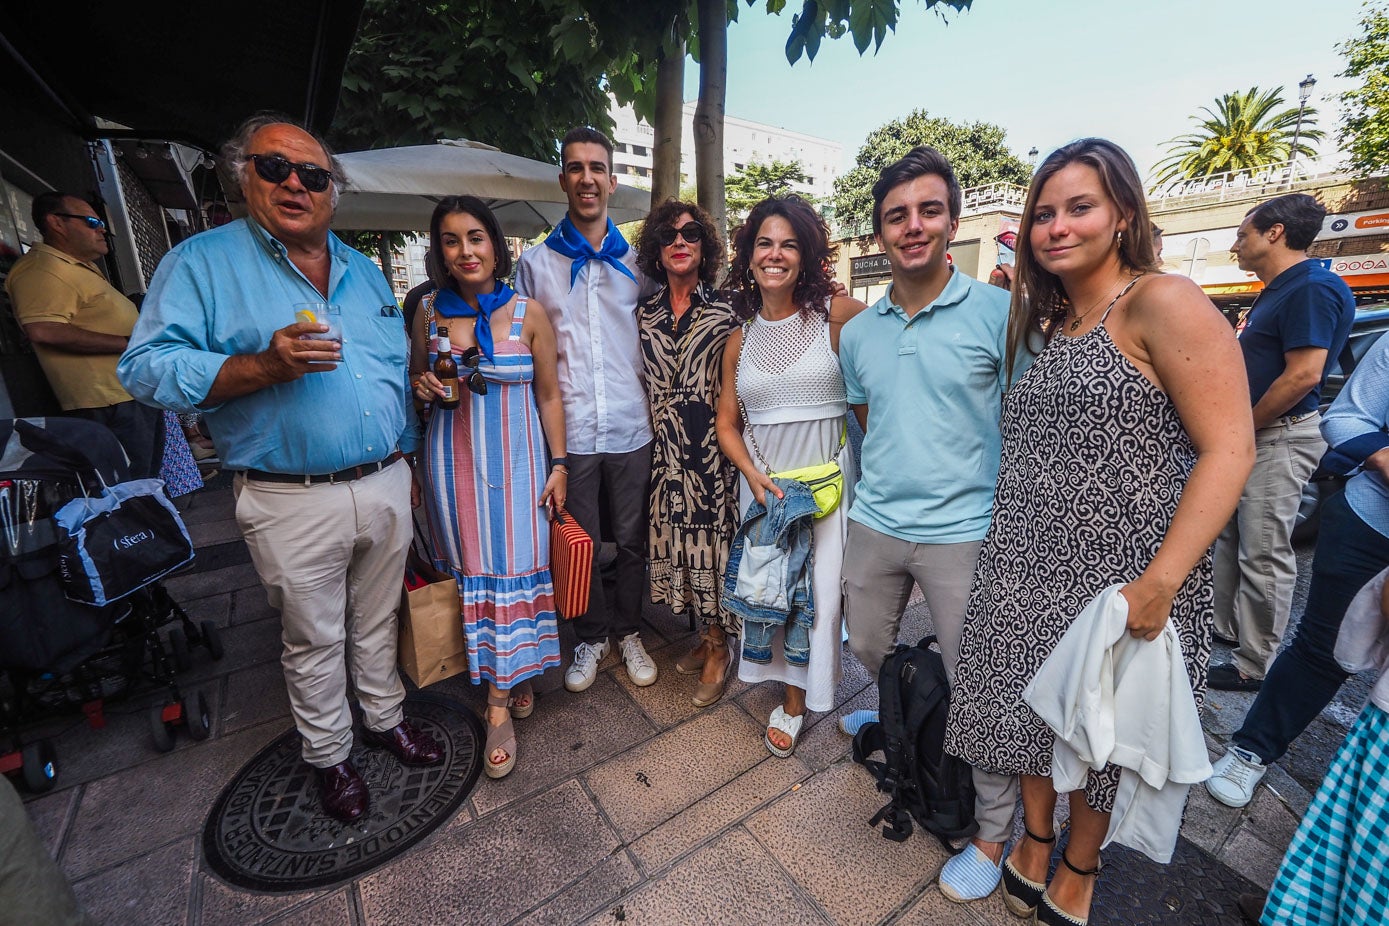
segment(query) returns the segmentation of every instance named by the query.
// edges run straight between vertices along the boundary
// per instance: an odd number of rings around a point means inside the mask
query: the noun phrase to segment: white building
[[[729,176],[753,162],[799,162],[810,182],[796,185],[797,191],[824,200],[832,194],[834,181],[839,175],[843,147],[837,142],[726,114],[724,129],[724,170]],[[609,112],[614,121],[614,169],[620,183],[645,188],[650,186],[654,133],[651,126],[638,118],[631,108],[618,106],[614,100]],[[695,175],[693,124],[696,102],[684,103],[681,155],[681,185],[693,184]]]

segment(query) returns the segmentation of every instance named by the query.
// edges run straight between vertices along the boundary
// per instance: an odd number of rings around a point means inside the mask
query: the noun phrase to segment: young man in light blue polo
[[[1009,294],[954,270],[945,257],[958,226],[962,192],[947,158],[923,145],[883,170],[874,188],[874,233],[892,269],[892,284],[883,298],[843,327],[839,352],[850,405],[865,432],[861,472],[852,509],[843,565],[844,610],[853,651],[874,677],[895,645],[901,619],[914,583],[921,587],[930,611],[947,673],[953,680],[972,575],[990,520],[1001,449],[999,418],[1006,383],[1005,349]],[[1011,833],[1016,791],[1013,778],[975,770],[977,834],[971,846],[945,864],[940,889],[949,898],[963,903],[985,897],[997,887],[1004,844]],[[846,730],[855,729],[866,717],[846,717]]]

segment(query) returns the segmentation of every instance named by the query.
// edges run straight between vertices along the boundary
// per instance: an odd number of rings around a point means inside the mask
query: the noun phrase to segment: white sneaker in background
[[[1244,808],[1252,799],[1256,786],[1267,771],[1267,767],[1259,761],[1259,757],[1253,753],[1236,746],[1232,746],[1213,766],[1214,774],[1205,782],[1206,790],[1219,802],[1233,808]]]
[[[637,687],[644,687],[653,684],[657,678],[657,667],[645,650],[638,633],[633,633],[621,639],[620,645],[628,676]]]
[[[609,651],[610,645],[606,639],[598,643],[579,643],[575,648],[572,662],[565,674],[564,681],[566,689],[572,692],[582,692],[592,685],[596,678],[599,663],[605,658]]]

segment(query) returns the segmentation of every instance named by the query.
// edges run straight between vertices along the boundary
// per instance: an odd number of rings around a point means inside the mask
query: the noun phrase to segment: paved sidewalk
[[[214,715],[211,739],[198,744],[181,735],[174,753],[155,753],[146,728],[145,701],[112,705],[107,729],[94,732],[74,717],[56,739],[61,769],[58,789],[26,804],[38,830],[98,922],[113,924],[259,924],[610,923],[1015,924],[997,897],[967,907],[948,903],[931,883],[947,855],[920,832],[903,845],[885,840],[866,822],[883,803],[865,772],[849,760],[850,741],[836,730],[839,714],[876,703],[875,687],[848,651],[834,714],[811,715],[794,758],[771,758],[760,738],[778,691],[731,681],[725,699],[703,711],[688,702],[696,680],[676,674],[672,663],[694,640],[685,621],[648,607],[643,635],[661,671],[655,686],[634,688],[614,655],[609,657],[592,689],[576,696],[563,690],[558,670],[542,679],[535,715],[517,723],[519,755],[516,772],[499,783],[482,778],[461,813],[410,851],[349,884],[321,892],[271,896],[229,887],[208,871],[201,856],[201,826],[214,799],[243,762],[290,725],[280,666],[278,623],[244,554],[232,516],[230,490],[223,486],[194,495],[184,514],[202,554],[204,570],[166,583],[195,620],[211,619],[221,627],[227,656],[215,664],[202,655],[180,685],[207,693]],[[1187,839],[1257,885],[1267,886],[1307,800],[1306,790],[1276,769],[1247,811],[1224,809],[1196,787],[1183,831]],[[1206,715],[1214,755],[1251,698],[1216,694]],[[482,709],[482,697],[463,677],[430,688]],[[929,623],[925,605],[916,600],[908,612],[904,637],[925,634]],[[1226,919],[1172,917],[1161,922],[1238,922],[1231,895],[1212,900]],[[1170,869],[1176,910],[1189,887],[1175,865]],[[1101,891],[1123,894],[1123,877],[1112,875]],[[1093,922],[1125,922],[1109,909]]]

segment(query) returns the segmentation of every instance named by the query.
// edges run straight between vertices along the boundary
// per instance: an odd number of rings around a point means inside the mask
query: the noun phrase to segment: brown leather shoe
[[[365,729],[361,740],[368,746],[389,749],[404,765],[417,766],[434,765],[444,757],[442,747],[430,736],[416,729],[407,721],[403,721],[389,730],[380,732]]]
[[[351,823],[361,817],[369,807],[369,793],[366,784],[348,760],[333,766],[317,770],[322,796],[322,807],[327,814],[343,822]]]

